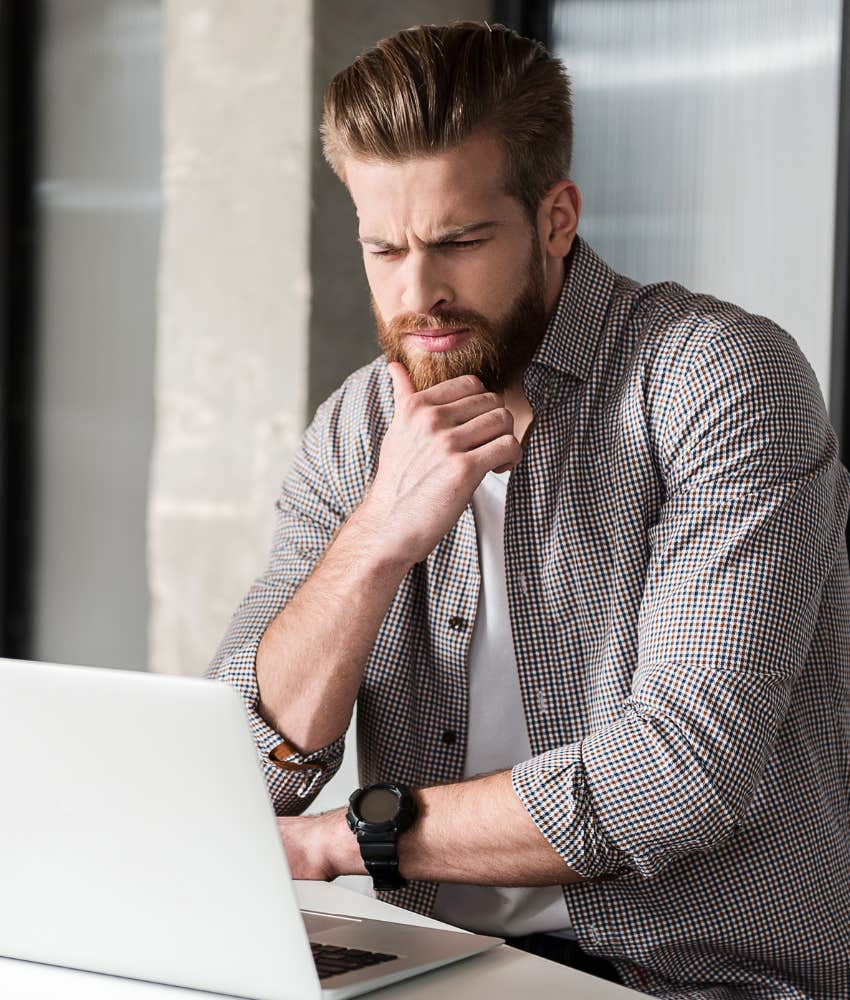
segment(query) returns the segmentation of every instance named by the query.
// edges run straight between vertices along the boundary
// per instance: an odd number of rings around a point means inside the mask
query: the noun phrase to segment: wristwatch
[[[372,876],[374,888],[381,891],[402,888],[408,883],[399,873],[397,842],[398,835],[410,828],[416,817],[416,806],[410,789],[402,785],[382,783],[358,789],[350,796],[347,817],[348,825],[357,838],[363,860],[368,873]]]

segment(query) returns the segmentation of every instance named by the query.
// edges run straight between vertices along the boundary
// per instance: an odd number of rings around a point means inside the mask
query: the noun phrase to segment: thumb
[[[390,375],[393,386],[394,399],[396,403],[409,396],[414,394],[414,388],[409,375],[404,366],[398,362],[393,362],[388,364],[387,369]]]

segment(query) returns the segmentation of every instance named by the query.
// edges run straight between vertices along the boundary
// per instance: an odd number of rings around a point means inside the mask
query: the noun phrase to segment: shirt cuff
[[[271,754],[285,742],[285,737],[265,721],[258,711],[259,690],[256,678],[256,655],[264,630],[253,635],[228,657],[224,666],[216,671],[218,678],[234,686],[240,693],[245,704],[250,728],[276,809],[285,808],[285,804],[293,795],[297,799],[311,799],[339,768],[345,747],[345,733],[326,746],[303,755],[289,746],[290,753],[283,755],[286,763],[298,766],[297,770],[283,766]]]
[[[630,869],[627,857],[605,833],[595,814],[587,784],[582,756],[582,741],[554,749],[516,765],[512,770],[512,786],[538,829],[571,870],[586,879],[618,874]]]

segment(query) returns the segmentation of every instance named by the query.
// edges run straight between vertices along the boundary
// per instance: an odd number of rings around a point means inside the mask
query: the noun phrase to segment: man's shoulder
[[[675,282],[666,281],[637,287],[634,293],[634,305],[630,319],[642,330],[646,347],[654,352],[679,353],[686,352],[690,357],[703,350],[710,342],[737,335],[756,340],[779,333],[784,337],[789,337],[770,318],[750,312],[736,304],[707,293],[692,291]]]
[[[621,409],[626,401],[631,415],[646,428],[657,456],[662,456],[670,441],[685,429],[759,422],[760,433],[776,436],[804,435],[821,440],[829,434],[824,402],[815,373],[792,336],[771,319],[713,295],[695,292],[671,281],[641,286],[624,278],[615,283],[607,350],[601,351],[597,384],[608,387],[612,403]]]
[[[324,484],[336,497],[340,510],[350,510],[360,502],[365,486],[376,468],[381,442],[392,417],[393,407],[392,384],[383,358],[377,358],[350,375],[317,409],[294,456],[291,472],[296,481]]]
[[[715,377],[730,375],[761,377],[791,371],[807,382],[815,378],[811,368],[793,337],[770,318],[750,311],[736,304],[705,293],[693,292],[673,281],[635,287],[631,292],[633,302],[628,323],[636,333],[637,355],[650,381],[670,386],[702,371],[711,371]]]

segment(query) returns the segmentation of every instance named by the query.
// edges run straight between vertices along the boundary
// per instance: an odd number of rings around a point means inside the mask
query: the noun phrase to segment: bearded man
[[[383,357],[357,372],[317,411],[282,489],[269,567],[243,600],[210,671],[243,693],[294,876],[322,879],[369,870],[384,898],[613,978],[661,997],[850,997],[850,875],[850,595],[845,538],[849,485],[814,375],[791,338],[767,319],[669,283],[645,287],[614,273],[577,234],[582,199],[569,174],[572,134],[569,89],[565,70],[540,45],[495,25],[412,28],[381,42],[333,79],[326,97],[322,130],[325,154],[354,201]],[[361,784],[349,810],[298,818],[338,767],[355,700]]]

